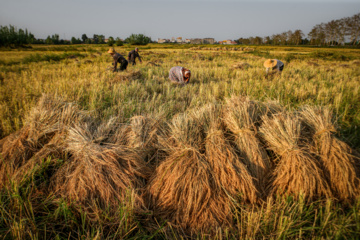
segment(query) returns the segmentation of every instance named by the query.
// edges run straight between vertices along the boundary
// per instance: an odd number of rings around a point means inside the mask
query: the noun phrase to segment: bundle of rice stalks
[[[128,146],[137,150],[146,162],[150,162],[154,160],[154,156],[157,151],[158,139],[158,135],[160,130],[160,126],[162,122],[162,118],[161,115],[153,115],[149,116],[135,116],[130,119],[130,129],[126,132],[127,144]]]
[[[94,129],[93,138],[94,138],[93,142],[96,143],[100,144],[107,143],[116,143],[114,142],[113,142],[113,138],[116,133],[118,130],[122,125],[121,121],[119,117],[111,117],[109,120],[98,123],[92,123],[93,126],[89,127],[93,129]]]
[[[11,178],[15,171],[27,161],[33,155],[36,150],[27,140],[28,135],[29,133],[28,128],[24,128],[17,132],[10,135],[2,140],[2,147],[0,155],[0,187],[3,187]]]
[[[216,185],[220,187],[222,191],[225,209],[221,210],[225,216],[230,217],[230,208],[233,204],[232,201],[238,202],[239,200],[244,202],[253,204],[259,202],[259,193],[256,187],[256,181],[251,174],[246,165],[243,164],[243,160],[237,155],[222,131],[220,126],[219,115],[210,122],[205,142],[206,158],[210,165]],[[239,195],[242,199],[237,199]]]
[[[77,123],[85,120],[89,118],[88,114],[84,111],[80,110],[77,104],[70,102],[66,102],[59,98],[55,98],[49,95],[43,95],[40,99],[37,105],[30,113],[25,122],[25,127],[29,127],[29,133],[28,140],[34,145],[41,147],[51,139],[57,133],[66,131],[68,127],[72,126]]]
[[[160,65],[154,62],[149,62],[145,65],[149,66],[147,65],[156,66],[160,66]]]
[[[264,105],[266,113],[267,116],[271,116],[278,113],[284,112],[286,109],[282,106],[278,100],[268,100],[262,104]]]
[[[12,180],[16,181],[19,184],[25,183],[30,180],[34,178],[35,175],[39,173],[42,169],[42,165],[45,164],[48,169],[51,164],[51,171],[48,170],[46,174],[49,178],[55,173],[60,163],[67,158],[67,153],[63,150],[66,148],[64,140],[65,135],[57,134],[46,144],[37,152],[24,164],[16,171],[12,177]],[[39,185],[43,185],[42,189],[46,190],[47,186],[45,185],[49,181],[39,182]]]
[[[272,193],[287,194],[292,194],[297,198],[303,193],[309,200],[320,197],[327,197],[331,196],[331,191],[326,180],[318,161],[310,154],[310,150],[304,146],[302,146],[301,137],[302,128],[300,118],[282,112],[281,114],[275,115],[271,118],[267,116],[263,116],[263,122],[260,128],[260,132],[267,143],[270,150],[274,151],[279,157],[277,161],[275,169],[273,173]]]
[[[61,135],[65,133],[68,126],[70,126],[74,123],[81,121],[87,117],[83,112],[79,110],[77,105],[72,103],[67,103],[59,99],[57,99],[48,95],[43,95],[39,101],[36,107],[32,109],[30,113],[26,118],[24,126],[21,130],[7,137],[4,141],[1,153],[2,159],[0,163],[0,185],[2,185],[8,180],[8,176],[14,175],[18,168],[25,164],[29,159],[45,145],[50,142],[53,137],[57,134]]]
[[[360,169],[358,169],[359,163],[359,159],[353,155],[353,150],[345,143],[335,137],[336,128],[334,126],[332,113],[329,108],[313,107],[305,107],[301,112],[301,116],[308,126],[310,128],[314,143],[315,150],[320,156],[324,171],[330,185],[337,198],[344,201],[352,200],[359,194],[360,184],[359,173]]]
[[[241,63],[237,63],[233,65],[232,64],[232,69],[243,69],[241,70],[246,69],[250,67],[251,67],[251,65],[245,62],[239,62]]]
[[[258,190],[263,194],[265,193],[265,189],[268,181],[269,174],[271,167],[271,162],[265,150],[257,137],[257,129],[256,125],[260,120],[261,116],[265,113],[264,108],[260,104],[243,97],[233,97],[229,99],[228,98],[223,110],[223,121],[232,134],[236,145],[237,146],[244,163],[247,167],[252,177],[254,177]]]
[[[204,231],[208,232],[213,231],[218,227],[229,225],[232,221],[231,210],[239,195],[243,195],[244,201],[253,202],[257,201],[256,189],[246,168],[232,150],[219,127],[218,113],[214,106],[209,105],[199,110],[185,114],[175,116],[170,124],[168,135],[160,139],[161,147],[168,152],[168,156],[158,167],[149,184],[148,191],[151,206],[154,211],[155,216],[169,221],[173,225],[188,232]]]
[[[142,75],[141,72],[142,71],[134,70],[136,71],[122,72],[121,73],[116,75],[113,79],[109,79],[108,83],[112,84],[120,82],[126,82],[135,80],[140,79]]]
[[[63,165],[56,173],[53,180],[53,191],[60,195],[77,201],[86,206],[90,205],[92,201],[96,200],[100,206],[115,206],[121,202],[127,203],[127,197],[130,191],[136,190],[137,196],[135,201],[136,207],[142,208],[143,204],[139,194],[141,189],[144,185],[144,179],[148,178],[149,170],[144,162],[135,152],[123,146],[109,145],[103,143],[102,145],[94,142],[94,133],[96,130],[92,129],[90,124],[84,122],[82,125],[78,125],[70,129],[66,140],[67,150],[71,156],[68,162]]]

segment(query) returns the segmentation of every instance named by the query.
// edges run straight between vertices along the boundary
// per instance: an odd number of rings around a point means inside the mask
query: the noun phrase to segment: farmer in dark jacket
[[[139,49],[137,48],[135,48],[135,50],[130,51],[128,55],[128,61],[133,65],[137,64],[136,63],[136,60],[134,59],[139,58],[140,63],[142,63],[142,61],[140,57],[138,51],[139,53]]]
[[[120,71],[126,70],[128,63],[128,61],[121,55],[114,50],[114,48],[110,48],[108,52],[113,58],[114,60],[114,64],[113,62],[114,67],[113,72],[117,71],[116,70],[117,64],[119,61],[120,65]]]

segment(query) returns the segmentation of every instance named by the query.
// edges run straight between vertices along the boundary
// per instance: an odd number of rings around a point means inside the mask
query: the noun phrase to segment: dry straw
[[[285,113],[280,113],[272,117],[266,116],[263,117],[263,122],[260,128],[260,132],[268,145],[270,150],[274,151],[279,157],[277,161],[275,169],[273,173],[273,180],[271,189],[272,193],[287,194],[291,194],[298,198],[302,193],[306,196],[308,200],[323,197],[327,197],[331,196],[331,191],[325,178],[319,163],[302,143],[301,138],[302,126],[299,117]]]
[[[336,129],[334,125],[332,113],[329,108],[319,107],[306,107],[300,112],[303,119],[306,123],[311,131],[314,143],[315,150],[320,157],[324,169],[325,175],[330,184],[335,196],[339,199],[345,201],[352,200],[359,194],[360,182],[358,165],[359,167],[359,159],[353,155],[353,150],[345,143],[335,137]]]
[[[236,63],[232,65],[232,69],[239,69],[244,70],[250,67],[251,67],[251,65],[245,62],[238,62],[240,63]]]
[[[47,95],[43,95],[40,99],[36,107],[32,109],[30,113],[26,118],[24,126],[21,130],[9,136],[3,140],[3,146],[1,150],[2,161],[0,163],[0,185],[3,185],[8,180],[10,176],[16,175],[15,172],[37,153],[41,149],[53,139],[55,135],[62,135],[66,134],[66,129],[74,123],[81,121],[87,118],[87,115],[78,108],[77,104],[65,102],[61,99]]]
[[[149,170],[144,162],[137,153],[123,146],[110,145],[96,141],[98,136],[94,135],[96,128],[93,124],[83,123],[70,128],[66,141],[67,146],[66,150],[71,156],[69,160],[56,172],[53,182],[53,190],[60,195],[77,201],[86,205],[91,204],[95,199],[100,205],[104,207],[108,205],[115,206],[121,202],[126,203],[130,192],[144,187],[144,180],[149,176]],[[143,206],[139,191],[134,203],[140,208]]]
[[[222,226],[229,225],[232,221],[231,210],[239,195],[242,195],[244,201],[253,202],[257,201],[256,189],[251,177],[226,140],[219,128],[218,118],[219,114],[214,106],[209,105],[199,110],[175,116],[169,126],[170,132],[160,140],[162,148],[168,152],[168,156],[157,168],[149,184],[148,191],[149,199],[156,217],[168,220],[171,224],[188,232],[204,231],[208,232]]]
[[[141,78],[142,75],[140,71],[131,71],[127,72],[121,72],[114,77],[113,79],[109,79],[108,82],[110,85],[121,82],[124,82],[136,80],[140,78]]]
[[[126,133],[127,145],[132,148],[136,149],[142,157],[146,162],[150,162],[157,163],[158,134],[160,134],[163,123],[163,116],[160,114],[153,114],[148,116],[135,116],[130,119],[129,129]]]
[[[242,158],[244,163],[255,180],[257,188],[261,193],[265,194],[265,189],[268,182],[269,173],[271,168],[271,162],[264,148],[257,137],[257,129],[256,125],[260,120],[261,116],[266,112],[263,106],[259,103],[252,101],[245,97],[233,97],[226,100],[226,104],[223,109],[223,120],[227,128],[229,129],[233,136],[234,141]]]

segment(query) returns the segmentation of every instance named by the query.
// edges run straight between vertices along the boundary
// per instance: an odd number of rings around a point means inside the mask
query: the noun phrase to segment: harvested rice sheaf
[[[148,191],[151,207],[154,211],[155,216],[168,221],[175,226],[189,232],[204,231],[208,232],[220,227],[229,225],[232,221],[232,209],[239,198],[246,202],[254,202],[258,201],[256,188],[248,171],[226,140],[223,133],[219,127],[219,114],[214,106],[210,105],[199,110],[174,117],[169,127],[171,132],[160,141],[164,149],[168,152],[168,156],[157,168],[149,184]],[[171,136],[169,140],[167,136]]]
[[[130,119],[130,123],[129,128],[126,134],[127,145],[132,148],[136,149],[145,161],[149,162],[156,163],[158,159],[154,159],[156,158],[158,142],[158,137],[161,130],[162,125],[162,118],[161,114],[156,115],[155,114],[148,116],[135,116]]]
[[[260,121],[261,115],[263,115],[265,111],[264,106],[261,105],[244,97],[232,97],[226,101],[223,111],[223,121],[234,137],[234,141],[242,157],[244,163],[248,168],[250,173],[254,178],[257,187],[260,192],[264,194],[268,181],[269,173],[271,169],[271,162],[264,148],[257,137],[257,129],[256,125]]]
[[[358,169],[359,163],[359,159],[355,157],[352,149],[345,143],[335,137],[336,129],[333,120],[332,112],[328,108],[318,107],[306,107],[300,112],[303,120],[308,126],[310,128],[313,139],[314,146],[316,151],[320,157],[325,175],[334,193],[335,197],[341,200],[346,201],[352,200],[359,195],[360,184],[359,173],[360,169]]]
[[[140,190],[144,185],[144,181],[148,176],[149,170],[144,162],[137,153],[123,146],[96,143],[93,126],[83,123],[70,129],[66,140],[67,145],[66,149],[71,156],[68,162],[63,165],[56,173],[53,180],[53,188],[56,193],[84,204],[87,205],[96,200],[102,206],[115,206],[121,202],[127,203],[127,197],[131,191],[138,191],[135,200],[135,205],[142,209],[143,204],[140,195]]]
[[[272,178],[272,185],[271,189],[272,193],[287,194],[291,194],[298,198],[303,193],[308,200],[323,197],[330,197],[332,194],[323,172],[317,159],[310,153],[310,149],[302,145],[301,136],[302,127],[299,117],[285,113],[280,113],[272,117],[264,116],[260,131],[270,150],[274,151],[278,155],[279,159],[278,158]]]
[[[1,150],[2,161],[0,163],[0,186],[4,185],[9,180],[8,177],[15,175],[16,171],[22,166],[47,144],[51,141],[56,134],[60,135],[65,134],[67,127],[88,117],[84,112],[79,110],[77,104],[72,103],[68,103],[60,99],[47,95],[43,95],[36,106],[34,107],[26,118],[24,126],[21,130],[7,137],[3,141],[3,146]]]

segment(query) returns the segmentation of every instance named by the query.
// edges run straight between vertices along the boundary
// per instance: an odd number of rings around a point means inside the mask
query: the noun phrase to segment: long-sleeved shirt
[[[139,58],[139,61],[142,62],[141,58],[140,57],[138,52],[134,50],[133,50],[129,52],[128,56],[128,60],[131,62],[135,62],[135,59],[138,58]]]
[[[114,71],[116,71],[117,64],[118,62],[122,64],[126,62],[127,61],[121,54],[117,53],[116,53],[113,55],[112,56],[114,60],[114,65],[113,63],[114,67]]]
[[[176,66],[177,67],[172,67],[170,70],[169,74],[169,78],[172,82],[181,84],[185,84],[189,83],[184,81],[183,70],[182,72],[183,68],[184,67]]]
[[[273,67],[272,70],[276,70],[275,69],[280,72],[283,70],[284,64],[284,63],[279,60],[275,59],[277,62],[276,66]],[[266,73],[268,73],[270,68],[266,68]]]

